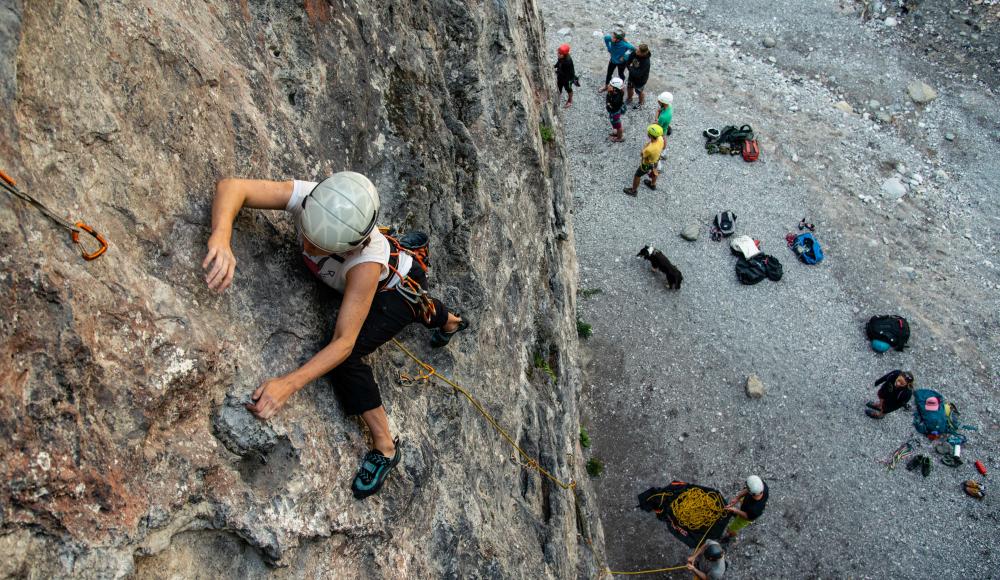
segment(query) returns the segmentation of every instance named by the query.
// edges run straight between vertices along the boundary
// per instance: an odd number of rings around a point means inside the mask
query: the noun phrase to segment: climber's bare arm
[[[298,369],[284,376],[273,378],[263,383],[253,394],[254,403],[246,408],[262,419],[269,419],[283,406],[289,397],[309,383],[319,378],[343,362],[351,353],[371,306],[378,284],[382,266],[377,263],[362,263],[350,269],[346,276],[346,286],[332,341]]]
[[[273,181],[226,178],[217,183],[212,212],[212,231],[207,245],[208,251],[201,267],[207,271],[205,280],[210,289],[221,292],[231,285],[236,265],[236,260],[231,249],[232,225],[241,207],[264,209],[285,209],[293,191],[293,181]]]

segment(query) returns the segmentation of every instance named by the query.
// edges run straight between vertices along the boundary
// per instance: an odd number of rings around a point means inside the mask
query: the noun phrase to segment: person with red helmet
[[[554,66],[555,70],[560,102],[562,97],[562,92],[564,88],[568,95],[568,99],[564,106],[567,108],[572,105],[573,97],[573,84],[577,82],[576,77],[574,64],[572,59],[569,54],[570,50],[569,44],[562,44],[558,49],[558,58]]]

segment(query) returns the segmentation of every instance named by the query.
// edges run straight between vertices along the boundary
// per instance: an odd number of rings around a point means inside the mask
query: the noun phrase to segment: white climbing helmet
[[[754,475],[750,475],[746,480],[746,485],[749,491],[753,495],[757,495],[763,493],[764,489],[764,484],[760,477]]]
[[[370,180],[363,175],[355,172],[346,171],[336,173],[319,183],[303,200],[299,223],[299,229],[305,239],[322,250],[333,253],[345,253],[364,243],[374,228],[380,206],[378,192]]]
[[[614,88],[619,90],[623,89],[625,83],[624,82],[621,78],[615,77],[610,81],[610,85]]]
[[[671,105],[673,100],[673,96],[671,92],[665,91],[658,95],[657,100],[660,103],[666,105]]]

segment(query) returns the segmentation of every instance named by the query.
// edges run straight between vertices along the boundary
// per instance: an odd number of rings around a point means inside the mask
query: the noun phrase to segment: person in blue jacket
[[[622,29],[617,29],[610,34],[604,36],[604,41],[610,56],[604,85],[599,92],[604,92],[608,90],[611,79],[616,68],[618,72],[618,76],[624,80],[627,66],[630,59],[635,52],[635,47],[625,40],[625,33]]]

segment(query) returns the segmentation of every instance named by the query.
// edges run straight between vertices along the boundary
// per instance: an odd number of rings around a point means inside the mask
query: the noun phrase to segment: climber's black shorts
[[[369,312],[356,341],[352,352],[345,361],[327,374],[339,401],[348,415],[359,415],[382,405],[379,389],[370,366],[361,359],[391,339],[411,323],[419,322],[429,328],[439,328],[444,326],[448,319],[448,310],[441,301],[434,299],[436,313],[430,324],[426,324],[405,299],[395,289],[376,293]],[[426,276],[420,268],[415,267],[409,275],[422,286],[426,288]]]

